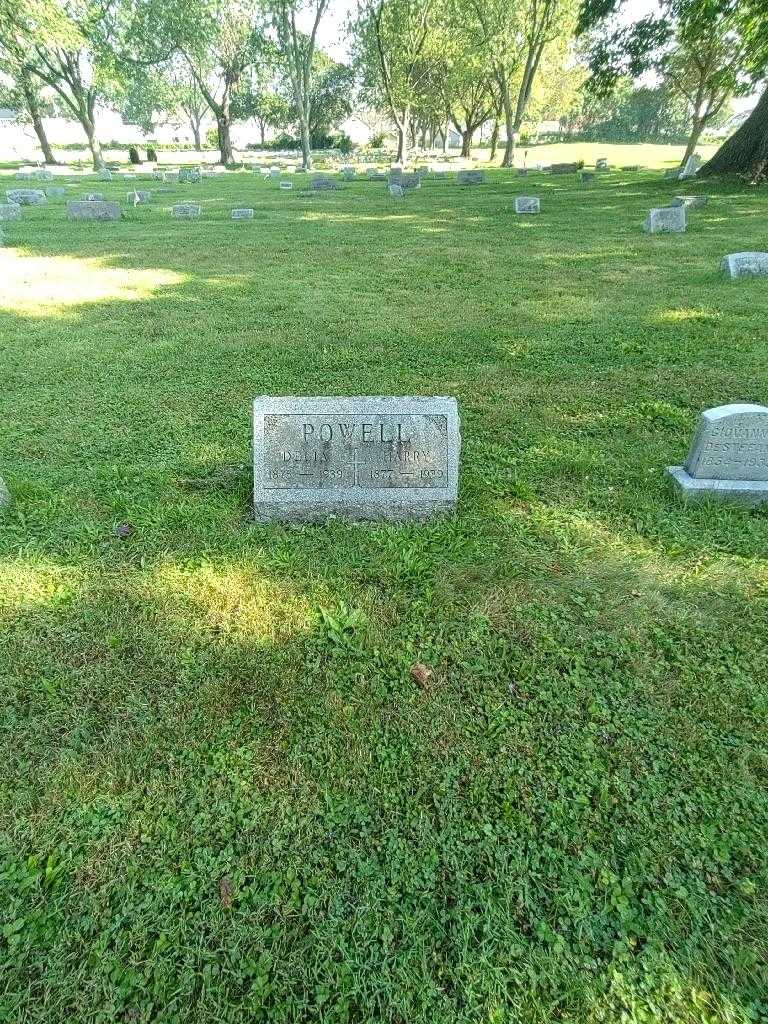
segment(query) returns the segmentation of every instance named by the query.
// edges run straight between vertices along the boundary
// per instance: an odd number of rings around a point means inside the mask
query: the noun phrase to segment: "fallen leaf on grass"
[[[228,910],[233,906],[233,896],[232,883],[230,878],[225,876],[220,879],[219,886],[219,890],[220,900],[223,907]]]
[[[425,689],[433,675],[433,671],[425,665],[421,663],[416,663],[411,666],[410,673],[411,677],[417,684],[420,688]]]

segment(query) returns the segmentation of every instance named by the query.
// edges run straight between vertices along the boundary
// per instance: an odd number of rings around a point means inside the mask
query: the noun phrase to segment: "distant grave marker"
[[[693,210],[703,208],[708,204],[709,196],[677,196],[668,204],[672,207],[682,207],[687,210]]]
[[[239,221],[249,220],[253,220],[254,216],[254,210],[251,208],[234,208],[231,212],[231,219]]]
[[[746,251],[727,255],[722,262],[722,270],[733,280],[745,277],[761,277],[768,276],[768,252],[752,251]]]
[[[119,204],[114,202],[94,201],[81,201],[75,200],[67,203],[67,213],[70,220],[111,221],[120,220],[122,213]]]
[[[515,198],[515,212],[518,214],[540,214],[540,201],[539,197],[525,196],[519,196]]]
[[[686,215],[685,208],[681,206],[671,206],[651,209],[643,225],[643,230],[647,233],[683,233],[686,229]]]
[[[199,218],[201,214],[201,205],[192,203],[180,203],[172,206],[172,216],[177,218],[190,219]]]
[[[15,202],[11,202],[6,204],[0,204],[0,221],[4,221],[15,220],[21,218],[22,212],[21,205]]]
[[[47,198],[44,190],[30,189],[14,189],[6,191],[6,197],[9,203],[13,203],[19,205],[38,205],[46,202]]]
[[[457,183],[460,185],[472,185],[479,184],[484,182],[484,172],[481,170],[462,170],[457,173]]]

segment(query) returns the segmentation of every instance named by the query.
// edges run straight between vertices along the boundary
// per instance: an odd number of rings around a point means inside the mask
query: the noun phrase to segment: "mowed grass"
[[[0,251],[0,470],[15,498],[0,524],[0,1020],[27,1024],[133,1022],[391,1022],[395,1024],[535,1024],[554,1021],[736,1024],[768,1020],[768,641],[768,514],[678,501],[665,485],[663,466],[683,460],[700,409],[729,401],[768,399],[768,283],[724,281],[717,268],[725,252],[768,248],[767,194],[735,185],[664,183],[658,173],[607,173],[583,190],[571,178],[494,172],[477,188],[434,179],[396,203],[381,183],[359,181],[327,194],[285,193],[246,173],[175,187],[111,225],[67,222],[63,200],[25,210]],[[255,526],[249,513],[250,399],[259,394],[455,394],[463,417],[460,501],[455,515],[421,525]],[[645,236],[639,227],[647,211],[681,191],[713,195],[683,236]],[[204,205],[200,222],[172,220],[170,203],[194,196]],[[126,183],[78,183],[67,190],[124,198]],[[540,217],[515,217],[514,195],[540,195]],[[253,205],[254,222],[230,222],[230,208]],[[425,688],[409,672],[418,661],[434,670]]]

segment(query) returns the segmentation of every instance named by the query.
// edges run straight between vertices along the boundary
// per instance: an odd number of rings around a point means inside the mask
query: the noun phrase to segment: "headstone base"
[[[732,480],[701,479],[692,477],[682,466],[669,466],[666,471],[676,490],[685,501],[707,499],[756,506],[768,503],[768,481]]]

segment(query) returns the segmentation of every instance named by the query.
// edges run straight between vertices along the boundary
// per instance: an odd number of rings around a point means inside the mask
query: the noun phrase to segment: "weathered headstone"
[[[768,252],[750,251],[728,254],[722,262],[722,270],[733,280],[743,277],[759,277],[768,276]]]
[[[595,167],[596,170],[609,170],[609,163],[608,158],[596,158]]]
[[[591,184],[595,180],[596,176],[596,172],[582,169],[578,173],[578,179],[582,185],[586,185]]]
[[[484,172],[481,170],[462,170],[457,173],[457,183],[461,185],[470,185],[483,183],[484,179]]]
[[[554,175],[570,174],[575,173],[580,169],[578,162],[573,162],[571,163],[553,163],[551,166],[551,173]]]
[[[686,215],[685,208],[681,206],[674,206],[651,209],[643,225],[643,230],[647,233],[681,233],[686,231]]]
[[[404,190],[401,184],[399,184],[396,182],[390,182],[388,187],[390,196],[397,199],[402,199],[404,196]]]
[[[46,190],[46,194],[49,199],[56,199],[63,198],[66,193],[66,189],[61,186],[54,186],[56,187],[51,187]]]
[[[156,181],[160,181],[160,182],[164,181],[164,172],[160,170],[156,169],[152,171],[152,179]]]
[[[666,471],[685,499],[708,497],[754,505],[768,502],[768,407],[746,403],[735,403],[706,410],[700,417],[692,445],[684,466],[669,466]]]
[[[114,202],[94,201],[69,201],[67,205],[67,213],[70,220],[85,220],[108,221],[120,220],[122,214],[119,204]]]
[[[699,155],[694,153],[687,159],[682,169],[679,173],[679,177],[681,180],[695,176],[702,163],[702,159]]]
[[[421,176],[417,173],[408,173],[402,175],[399,181],[400,187],[405,190],[417,189],[421,189]]]
[[[112,173],[107,167],[103,167],[99,170],[98,175],[99,179],[103,181],[112,181]]]
[[[231,210],[231,220],[252,220],[254,217],[254,210],[251,208],[236,208]]]
[[[135,206],[133,207],[144,204],[149,203],[151,199],[151,192],[144,190],[135,190],[127,194],[127,202]]]
[[[526,196],[519,196],[515,198],[515,212],[518,214],[540,214],[540,200],[538,197]]]
[[[179,169],[178,176],[179,183],[198,184],[201,180],[201,172],[200,168],[194,167],[185,167]]]
[[[709,196],[675,196],[669,205],[672,207],[682,207],[688,210],[693,210],[705,207],[708,204]]]
[[[453,509],[457,500],[460,439],[457,400],[445,397],[259,397],[253,402],[254,510],[258,521],[318,522],[334,516],[352,519],[421,519]]]
[[[6,197],[9,203],[14,203],[20,205],[35,205],[45,203],[47,199],[45,192],[43,190],[31,189],[13,189],[6,191]]]
[[[0,204],[0,221],[6,221],[19,219],[22,214],[22,209],[20,204],[13,202],[5,204]]]
[[[200,217],[201,213],[201,205],[192,203],[180,203],[172,206],[172,217],[190,219]]]
[[[280,181],[279,185],[279,189],[285,191],[293,189],[293,183],[290,181]]]
[[[354,169],[350,168],[345,168],[340,171],[340,177],[345,181],[355,181],[355,173]]]
[[[318,190],[322,191],[327,190],[337,190],[339,186],[338,182],[334,179],[326,175],[316,175],[311,181],[311,188],[314,190]]]
[[[35,173],[35,177],[39,180],[44,181],[49,181],[53,179],[54,175],[50,170],[45,168],[41,168]]]
[[[635,164],[633,165],[626,165],[621,168],[623,172],[638,172],[640,169],[639,165]]]
[[[82,201],[89,202],[101,202],[104,198],[102,193],[86,193],[83,197]]]

